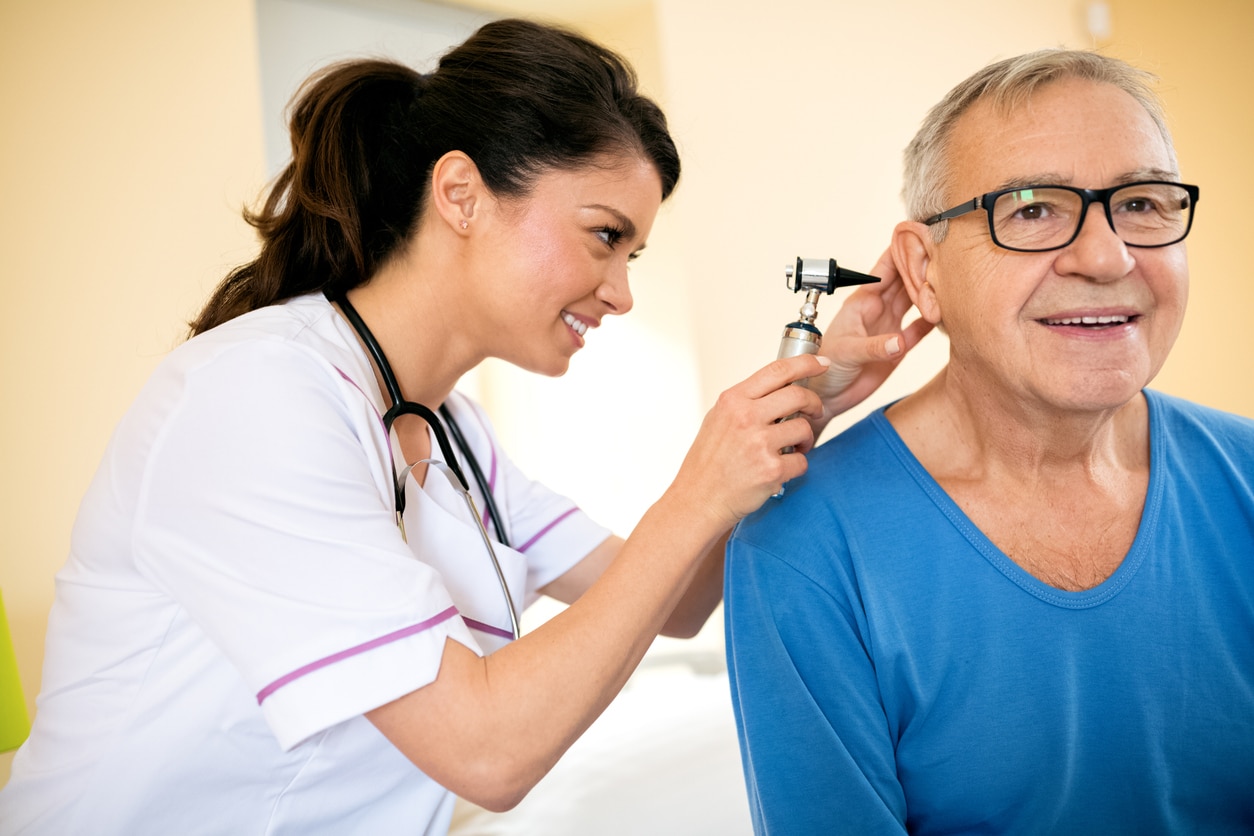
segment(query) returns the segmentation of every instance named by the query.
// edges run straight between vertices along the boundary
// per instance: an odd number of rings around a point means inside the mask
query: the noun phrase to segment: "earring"
[[[468,221],[464,219],[463,218],[460,222],[460,228],[464,230],[468,228]]]

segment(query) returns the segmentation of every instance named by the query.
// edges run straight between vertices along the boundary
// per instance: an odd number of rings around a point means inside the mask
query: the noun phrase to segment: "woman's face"
[[[492,202],[484,216],[471,222],[483,225],[480,252],[474,273],[482,283],[487,315],[483,320],[488,353],[529,370],[552,376],[564,374],[571,358],[606,315],[624,314],[633,306],[628,281],[628,265],[643,249],[662,199],[661,179],[652,164],[634,155],[603,157],[599,164],[571,170],[552,170],[538,177],[529,195]]]

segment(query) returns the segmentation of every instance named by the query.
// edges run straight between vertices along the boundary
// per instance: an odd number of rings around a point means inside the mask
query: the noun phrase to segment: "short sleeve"
[[[480,464],[506,522],[511,547],[527,559],[526,605],[534,602],[543,587],[565,573],[610,536],[612,532],[592,519],[569,498],[528,477],[504,452],[487,417],[479,406],[464,396],[455,394],[449,401],[450,408]],[[487,525],[491,531],[488,510],[480,504]]]
[[[251,340],[210,352],[191,352],[165,370],[170,403],[147,458],[137,505],[132,548],[139,571],[176,600],[234,665],[256,697],[281,744],[287,749],[313,733],[391,701],[435,680],[447,637],[474,646],[438,574],[411,555],[394,522],[386,453],[388,442],[372,406],[335,368],[311,350],[280,340]]]

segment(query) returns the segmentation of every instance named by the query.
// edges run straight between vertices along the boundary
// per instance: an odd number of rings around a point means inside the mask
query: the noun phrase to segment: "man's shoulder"
[[[1152,431],[1156,430],[1172,438],[1194,435],[1206,436],[1226,444],[1231,442],[1254,454],[1254,419],[1172,395],[1148,389],[1145,394],[1151,409]],[[1152,426],[1157,419],[1158,427]]]
[[[884,413],[884,408],[878,408],[860,420],[815,447],[809,455],[810,470],[835,477],[840,477],[866,466],[868,462],[882,462],[885,454],[893,445],[896,434]]]
[[[889,477],[886,471],[889,467],[902,472],[893,448],[894,434],[881,409],[874,412],[807,453],[807,469],[805,474],[785,484],[783,494],[768,501],[763,507],[743,521],[736,532],[739,537],[764,537],[768,540],[795,537],[809,537],[810,525],[821,524],[831,531],[843,526],[848,515],[882,501]],[[806,525],[798,527],[798,519],[807,521]]]

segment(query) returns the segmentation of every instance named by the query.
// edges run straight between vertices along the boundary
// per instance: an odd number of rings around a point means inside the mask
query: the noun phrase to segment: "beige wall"
[[[992,59],[1047,45],[1078,45],[1081,37],[1071,2],[1007,3],[994,0],[960,0],[938,4],[907,0],[851,3],[775,0],[768,5],[740,0],[722,3],[717,18],[701,2],[673,0],[658,3],[666,78],[677,130],[687,153],[688,170],[677,201],[674,233],[682,236],[684,265],[690,278],[705,401],[775,355],[783,325],[796,317],[802,299],[786,291],[782,266],[795,257],[834,257],[847,268],[868,271],[888,244],[891,227],[901,218],[901,153],[927,108],[958,80]],[[833,423],[835,431],[874,406],[917,387],[943,363],[948,346],[938,334],[905,363],[893,381],[873,402]],[[839,307],[837,298],[820,302],[820,328]]]
[[[182,325],[224,269],[252,252],[252,235],[239,220],[239,207],[254,197],[264,170],[251,0],[180,3],[149,0],[5,2],[0,4],[0,179],[0,246],[6,320],[0,357],[2,389],[0,511],[5,540],[0,552],[0,578],[28,703],[33,711],[54,572],[66,558],[73,515],[114,425],[158,360],[181,337]],[[8,755],[0,764],[0,780],[8,780]]]
[[[1245,246],[1252,238],[1244,198],[1254,192],[1254,165],[1249,154],[1254,130],[1254,66],[1247,53],[1254,34],[1254,4],[1246,0],[1112,0],[1113,35],[1106,50],[1159,74],[1185,181],[1202,186],[1195,225],[1188,241],[1192,279],[1188,314],[1174,351],[1154,385],[1168,392],[1254,417],[1254,333],[1247,316],[1254,307],[1254,276]]]
[[[794,256],[833,256],[852,269],[870,268],[899,214],[899,153],[927,106],[959,78],[989,60],[1041,45],[1088,45],[1078,2],[1007,3],[1002,0],[890,0],[861,4],[784,0],[769,3],[656,0],[652,3],[574,4],[564,18],[621,49],[639,63],[647,87],[667,105],[685,158],[685,182],[657,225],[648,257],[635,269],[637,312],[598,337],[563,381],[520,381],[503,369],[489,374],[486,398],[524,465],[584,500],[576,481],[594,484],[588,508],[612,521],[631,520],[664,483],[702,411],[718,391],[773,357],[782,325],[795,316],[799,300],[783,288],[782,265]],[[8,326],[0,359],[4,397],[0,576],[29,704],[33,710],[53,575],[68,553],[71,520],[113,425],[212,284],[253,249],[237,210],[261,188],[264,171],[252,4],[247,0],[186,4],[138,0],[0,3],[0,189],[0,239]],[[1249,3],[1116,0],[1110,49],[1161,73],[1186,176],[1203,187],[1197,229],[1190,243],[1195,282],[1189,321],[1159,387],[1252,416],[1254,333],[1237,320],[1254,302],[1249,272],[1240,261],[1237,199],[1250,191],[1247,155],[1253,67],[1240,56],[1254,29]],[[911,389],[943,361],[944,345],[937,337],[875,402]]]

